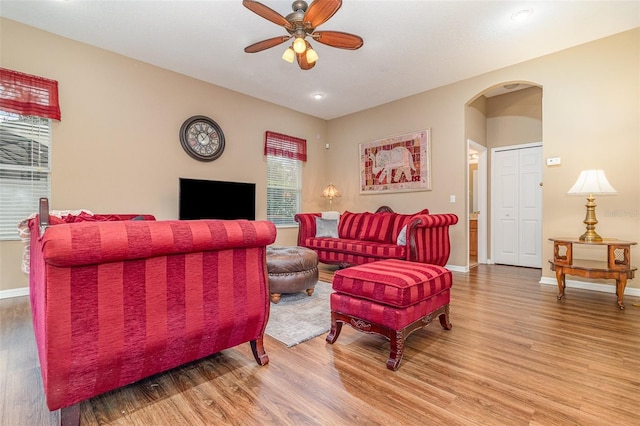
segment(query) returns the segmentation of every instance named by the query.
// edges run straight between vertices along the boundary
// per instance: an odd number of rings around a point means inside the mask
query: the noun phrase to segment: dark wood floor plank
[[[637,298],[626,296],[627,310],[617,310],[615,295],[570,288],[563,300],[556,300],[557,287],[539,284],[541,270],[482,264],[467,273],[454,273],[451,308],[452,330],[444,330],[437,321],[409,335],[401,368],[394,372],[385,367],[391,344],[384,338],[356,331],[345,324],[338,340],[331,346],[324,341],[326,334],[290,348],[267,336],[264,343],[271,362],[265,367],[257,366],[247,343],[81,403],[82,425],[323,425],[420,425],[424,424],[475,425],[638,424],[640,405],[640,308],[632,307]],[[48,425],[57,423],[59,413],[50,413],[45,404],[27,297],[0,300],[0,426]],[[320,279],[329,283],[336,268],[321,264]]]

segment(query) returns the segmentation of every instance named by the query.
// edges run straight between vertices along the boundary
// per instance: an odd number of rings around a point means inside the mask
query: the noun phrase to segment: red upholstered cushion
[[[397,307],[406,307],[448,290],[452,284],[452,273],[442,266],[412,262],[395,259],[381,260],[336,271],[333,281],[333,289],[338,292]]]
[[[321,217],[321,213],[309,213],[307,214],[299,214],[295,215],[295,220],[300,223],[299,228],[299,232],[305,231],[306,235],[300,236],[303,238],[310,237],[314,237],[316,233],[316,218]]]
[[[359,239],[359,227],[362,219],[364,215],[363,213],[353,213],[346,210],[340,217],[338,228],[338,232],[339,238],[350,239]]]
[[[396,214],[394,223],[390,232],[390,243],[397,243],[398,236],[403,227],[411,222],[415,216],[428,214],[429,210],[425,209],[421,211],[414,214]]]
[[[350,255],[365,257],[380,260],[390,258],[395,258],[402,259],[406,257],[406,247],[393,244],[387,244],[369,241],[340,239],[334,238],[307,238],[304,242],[304,246],[319,251],[327,251],[333,253],[332,260],[348,263],[364,263],[362,262],[354,262]]]
[[[392,213],[363,213],[359,228],[359,234],[358,239],[362,240],[386,243],[391,243],[391,231],[396,215]]]
[[[330,299],[331,310],[356,317],[374,323],[379,324],[394,330],[400,330],[417,320],[424,317],[430,313],[450,303],[450,289],[445,290],[445,291],[407,307],[401,308],[382,304],[340,293],[332,293]]]

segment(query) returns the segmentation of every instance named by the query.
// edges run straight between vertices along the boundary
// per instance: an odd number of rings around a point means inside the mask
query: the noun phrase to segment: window
[[[267,155],[267,219],[277,225],[295,225],[294,216],[300,211],[301,201],[301,161],[271,155]]]
[[[58,104],[58,93],[56,81],[0,68],[0,240],[20,240],[17,228],[19,222],[38,211],[39,197],[50,197],[50,177],[51,119],[60,119],[60,112]]]
[[[0,240],[19,240],[17,229],[18,223],[33,213],[38,212],[39,197],[50,197],[50,171],[49,154],[51,138],[50,125],[50,120],[38,117],[26,116],[21,116],[0,111],[0,206]]]
[[[294,215],[301,211],[302,187],[302,165],[306,158],[306,140],[267,131],[265,139],[265,154],[267,158],[267,220],[271,221],[278,226],[293,226],[297,225],[294,219]]]

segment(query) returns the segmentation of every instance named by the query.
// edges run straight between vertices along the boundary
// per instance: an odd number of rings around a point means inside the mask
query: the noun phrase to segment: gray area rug
[[[310,297],[304,292],[288,294],[282,294],[280,301],[276,304],[270,302],[270,314],[266,330],[266,334],[276,339],[289,347],[294,346],[329,331],[331,326],[330,303],[329,299],[332,292],[331,284],[320,281],[315,286],[314,292]]]

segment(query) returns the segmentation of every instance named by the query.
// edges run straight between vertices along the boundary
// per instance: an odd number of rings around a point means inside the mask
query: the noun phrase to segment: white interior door
[[[541,184],[542,161],[542,146],[537,144],[496,149],[493,151],[492,166],[492,182],[493,215],[494,219],[492,224],[493,234],[493,258],[495,263],[541,268],[542,264],[541,244],[542,190]]]

